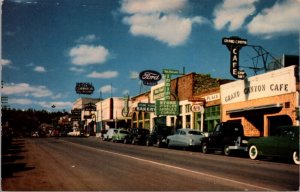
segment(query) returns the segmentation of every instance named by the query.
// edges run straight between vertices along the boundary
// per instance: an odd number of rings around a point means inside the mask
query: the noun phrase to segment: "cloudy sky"
[[[101,91],[103,99],[111,96],[122,97],[126,94],[134,96],[145,90],[149,90],[149,87],[142,86],[137,74],[144,70],[154,70],[160,72],[164,69],[174,69],[182,71],[184,66],[186,73],[194,72],[208,74],[215,78],[222,78],[233,79],[230,73],[229,51],[222,43],[222,37],[238,36],[248,40],[248,45],[260,45],[275,58],[279,58],[284,54],[299,55],[300,0],[6,0],[2,1],[2,40],[1,44],[2,88],[1,92],[2,96],[7,96],[10,107],[18,109],[70,110],[74,101],[81,97],[88,97],[99,98]],[[240,51],[240,63],[249,76],[253,76],[254,72],[246,67],[253,67],[253,57],[258,56],[251,46],[247,46]],[[75,91],[76,82],[91,82],[95,88],[93,95],[78,95]],[[57,106],[52,109],[52,105]]]

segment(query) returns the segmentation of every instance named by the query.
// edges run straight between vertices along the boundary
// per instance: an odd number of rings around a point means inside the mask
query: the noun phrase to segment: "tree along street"
[[[203,154],[197,151],[187,151],[176,149],[168,149],[127,144],[107,142],[95,137],[83,138],[27,138],[15,139],[11,149],[2,154],[2,190],[100,190],[158,190],[162,191],[169,190],[196,190],[200,191],[215,190],[224,190],[228,191],[235,190],[299,190],[299,166],[282,161],[270,161],[269,159],[254,161],[244,157],[231,157],[215,154]]]

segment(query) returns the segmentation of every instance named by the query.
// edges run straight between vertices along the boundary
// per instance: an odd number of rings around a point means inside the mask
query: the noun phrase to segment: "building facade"
[[[299,125],[299,67],[294,65],[280,69],[251,77],[226,84],[220,86],[222,109],[222,121],[236,121],[242,123],[246,136],[266,136],[273,135],[273,128],[282,125]]]
[[[130,119],[128,113],[130,112],[125,112],[129,109],[126,107],[130,106],[130,102],[129,100],[122,97],[111,97],[113,98],[108,98],[100,101],[96,103],[96,109],[95,113],[96,115],[97,129],[97,133],[101,133],[99,132],[104,129],[106,130],[110,128],[129,128],[130,124]]]

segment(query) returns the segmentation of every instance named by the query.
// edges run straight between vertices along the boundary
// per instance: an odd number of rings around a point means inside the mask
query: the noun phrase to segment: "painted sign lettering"
[[[93,93],[94,89],[94,85],[93,87],[92,83],[76,83],[76,85],[75,90],[77,94],[89,94],[89,95]]]
[[[156,71],[150,70],[147,70],[140,72],[139,77],[143,82],[144,85],[153,86],[153,85],[157,85],[157,82],[162,79],[160,78],[162,77],[160,73]]]
[[[242,47],[247,45],[247,40],[239,38],[240,37],[231,37],[229,38],[223,38],[222,40],[222,44],[225,44],[230,52],[231,57],[230,58],[231,66],[230,64],[230,69],[231,75],[235,78],[240,79],[244,79],[246,76],[246,74],[243,70],[239,70],[239,52]]]

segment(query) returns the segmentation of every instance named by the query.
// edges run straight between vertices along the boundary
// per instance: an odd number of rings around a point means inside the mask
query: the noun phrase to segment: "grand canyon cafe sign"
[[[246,75],[246,74],[243,70],[239,70],[239,51],[240,51],[242,47],[247,45],[247,40],[239,38],[240,37],[231,37],[229,38],[223,38],[222,40],[222,44],[226,45],[231,55],[230,60],[231,64],[230,71],[233,77],[237,79],[245,79]]]

